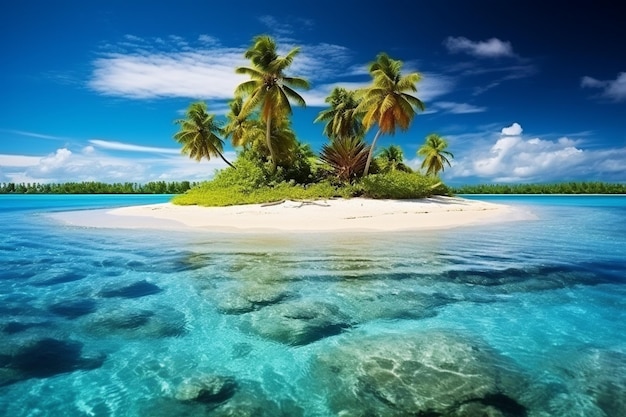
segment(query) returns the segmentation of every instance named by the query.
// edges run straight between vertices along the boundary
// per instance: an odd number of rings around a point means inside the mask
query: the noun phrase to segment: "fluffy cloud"
[[[245,65],[241,50],[218,48],[199,50],[200,51],[159,52],[147,53],[137,52],[125,54],[120,53],[110,54],[95,61],[93,75],[89,87],[102,94],[137,99],[146,99],[164,97],[181,97],[199,99],[214,99],[221,100],[230,99],[236,86],[246,78],[235,73],[234,68]]]
[[[135,182],[142,183],[159,180],[172,181],[200,181],[210,179],[216,170],[226,167],[225,163],[219,158],[197,162],[181,154],[179,150],[164,153],[162,148],[152,148],[118,142],[111,142],[94,140],[90,146],[85,147],[80,151],[74,152],[66,148],[60,148],[48,155],[40,156],[0,155],[0,182],[28,182],[51,183],[91,181],[112,182]],[[132,155],[115,155],[110,153],[111,150],[132,151]],[[234,152],[226,152],[225,157],[231,161],[235,158]],[[138,157],[137,152],[144,153]]]
[[[615,80],[600,80],[587,76],[583,77],[581,81],[581,87],[586,88],[596,88],[601,89],[600,96],[616,102],[626,101],[626,72],[621,72]]]
[[[235,68],[250,65],[244,57],[245,48],[232,48],[221,46],[215,38],[200,35],[197,46],[193,46],[181,39],[147,40],[127,36],[126,41],[118,45],[109,45],[110,52],[104,54],[93,62],[94,68],[91,79],[88,84],[90,88],[102,94],[137,99],[149,99],[167,97],[179,97],[210,100],[231,100],[235,87],[249,78],[235,73]],[[312,81],[317,81],[354,71],[350,66],[351,51],[344,47],[337,45],[323,43],[303,46],[290,71]],[[279,53],[286,53],[293,45],[282,45],[286,50]]]
[[[235,68],[250,65],[243,55],[245,49],[223,47],[216,39],[206,36],[200,36],[196,47],[179,38],[145,40],[140,38],[127,36],[121,44],[107,46],[112,52],[107,52],[93,62],[93,71],[88,87],[101,94],[133,99],[184,98],[210,100],[222,103],[232,98],[235,88],[248,77],[235,73]],[[354,52],[340,45],[323,43],[303,45],[289,72],[308,79],[312,85],[312,90],[300,92],[309,107],[323,107],[327,105],[324,101],[334,87],[357,88],[367,86],[370,82],[366,63],[356,65],[352,62]],[[450,77],[426,72],[418,86],[418,96],[425,101],[450,92],[454,82]],[[293,46],[285,43],[279,53],[285,53]],[[346,81],[358,77],[364,81]],[[347,80],[329,83],[325,80]],[[406,72],[415,71],[407,66]],[[223,105],[221,110],[228,111]]]
[[[474,179],[483,182],[540,182],[559,181],[571,179],[580,180],[590,180],[621,181],[626,180],[626,166],[623,162],[626,157],[626,149],[588,150],[583,148],[580,141],[565,137],[554,140],[547,140],[539,138],[526,138],[522,136],[523,129],[517,122],[502,129],[500,134],[476,135],[470,152],[467,156],[454,161],[453,168],[446,170],[446,177],[456,183]],[[454,151],[455,146],[462,146],[461,142],[452,138],[450,147]]]
[[[39,161],[38,168],[40,172],[46,174],[67,166],[72,154],[72,152],[66,148],[62,148],[57,150],[54,154],[49,155],[43,158]]]
[[[511,126],[503,128],[500,133],[504,136],[520,136],[523,131],[522,126],[515,122]]]
[[[472,41],[464,37],[449,37],[443,42],[450,53],[465,53],[476,57],[485,58],[507,57],[511,57],[515,56],[510,42],[502,41],[496,38],[492,38],[486,41]]]

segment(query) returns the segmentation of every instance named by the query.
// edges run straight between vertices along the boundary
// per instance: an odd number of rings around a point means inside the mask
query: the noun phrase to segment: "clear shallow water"
[[[539,216],[535,221],[396,234],[266,236],[85,229],[59,226],[45,216],[46,212],[75,208],[95,208],[166,201],[164,196],[0,196],[0,375],[0,416],[137,416],[256,415],[279,416],[387,415],[618,416],[626,415],[626,221],[626,198],[617,196],[476,197],[485,200],[523,206]]]

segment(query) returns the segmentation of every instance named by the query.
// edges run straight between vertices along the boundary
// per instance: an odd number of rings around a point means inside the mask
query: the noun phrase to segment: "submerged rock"
[[[277,399],[269,398],[267,394],[257,383],[249,381],[236,382],[236,387],[228,398],[218,401],[203,401],[172,398],[160,398],[141,408],[142,415],[154,417],[170,417],[174,416],[199,417],[300,417],[304,414],[303,409],[290,399]],[[184,391],[196,389],[189,386],[181,387]],[[228,377],[215,377],[220,379],[232,380]],[[195,386],[195,382],[190,385]]]
[[[92,320],[87,325],[87,330],[93,334],[104,336],[115,335],[130,338],[150,338],[173,337],[180,336],[186,333],[186,328],[187,322],[184,314],[174,309],[166,307],[158,308],[158,312],[140,309],[123,309],[110,312],[103,312]]]
[[[354,337],[319,355],[314,366],[314,377],[325,388],[332,412],[344,416],[405,416],[409,415],[430,416],[496,416],[519,417],[526,415],[526,408],[515,399],[515,394],[524,390],[523,380],[502,366],[504,361],[481,342],[444,331],[428,331],[414,334],[398,334]]]
[[[274,286],[264,285],[254,285],[245,287],[243,290],[228,293],[224,295],[220,295],[217,305],[218,310],[226,314],[241,314],[253,311],[271,305],[278,303],[289,297],[290,293]]]
[[[61,340],[50,338],[36,340],[15,349],[10,353],[1,355],[2,359],[0,366],[0,385],[7,385],[22,380],[32,378],[46,378],[57,374],[71,372],[81,369],[94,369],[100,367],[104,361],[106,355],[82,356],[82,343],[70,340]]]
[[[293,301],[266,307],[260,310],[250,313],[244,322],[244,327],[263,337],[289,345],[305,345],[326,337],[338,334],[351,326],[348,317],[341,313],[338,307],[327,303],[306,301]]]
[[[244,383],[234,396],[227,401],[222,403],[210,413],[211,417],[300,417],[304,415],[304,410],[295,401],[288,399],[271,399],[267,395],[257,384],[251,382]]]
[[[71,282],[83,279],[86,275],[70,271],[63,272],[53,273],[51,277],[48,277],[34,281],[31,285],[38,286],[46,286],[59,284]]]
[[[22,332],[32,328],[41,327],[46,327],[50,325],[50,323],[45,321],[29,322],[25,322],[11,321],[1,326],[4,333],[9,334],[13,334]]]
[[[616,351],[593,349],[587,349],[581,352],[564,352],[561,358],[563,362],[559,366],[559,370],[563,377],[562,390],[549,398],[550,412],[554,415],[573,415],[616,417],[626,416],[626,397],[624,393],[626,389],[626,354]]]
[[[339,295],[345,300],[341,303],[351,307],[351,315],[357,323],[361,323],[378,319],[421,319],[435,316],[437,313],[437,308],[450,302],[449,299],[439,295],[427,294],[405,290],[391,291],[386,288],[382,289],[370,288],[365,286],[359,289],[355,288],[348,291],[344,291]]]
[[[514,293],[521,292],[542,291],[565,288],[577,285],[598,285],[598,284],[619,282],[620,278],[605,266],[601,265],[589,265],[582,270],[579,264],[576,269],[562,265],[542,265],[537,266],[510,268],[500,270],[496,269],[474,270],[451,270],[443,273],[442,278],[449,282],[479,286],[501,293]]]
[[[154,284],[148,282],[144,280],[145,281],[139,281],[123,287],[106,289],[100,292],[100,296],[107,298],[119,297],[122,298],[138,298],[159,293],[163,291],[161,288]]]
[[[235,393],[237,386],[234,378],[215,375],[203,375],[186,379],[179,385],[176,391],[175,398],[180,401],[196,401],[206,403],[220,403],[230,398]]]
[[[56,303],[50,306],[49,310],[54,313],[61,316],[72,319],[75,318],[92,313],[96,310],[96,301],[89,299],[81,299],[79,300],[73,300]]]

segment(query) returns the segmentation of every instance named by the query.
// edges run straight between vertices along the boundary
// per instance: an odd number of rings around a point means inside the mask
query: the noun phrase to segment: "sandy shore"
[[[504,205],[452,197],[435,197],[421,200],[376,200],[359,198],[323,200],[308,202],[285,201],[275,205],[248,205],[221,207],[178,206],[168,203],[99,210],[76,211],[51,214],[54,218],[68,225],[99,228],[142,228],[168,230],[185,230],[231,232],[323,232],[362,231],[404,231],[424,229],[439,229],[478,224],[533,219],[532,214],[519,209]]]

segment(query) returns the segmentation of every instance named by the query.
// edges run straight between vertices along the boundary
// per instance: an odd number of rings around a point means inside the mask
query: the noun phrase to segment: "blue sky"
[[[206,100],[210,111],[223,116],[235,86],[246,79],[233,69],[248,64],[242,56],[254,36],[267,33],[275,38],[282,52],[298,45],[301,49],[288,74],[308,78],[313,88],[302,93],[308,108],[294,108],[293,123],[299,139],[318,149],[327,139],[322,136],[323,125],[312,122],[325,105],[324,100],[335,85],[354,89],[370,83],[367,66],[381,51],[404,62],[403,72],[420,72],[423,77],[415,94],[425,102],[427,110],[417,116],[408,132],[380,138],[379,146],[400,145],[410,166],[419,167],[416,151],[430,132],[446,137],[455,158],[442,177],[450,184],[594,180],[626,183],[626,28],[617,1],[454,1],[422,2],[397,0],[376,5],[359,1],[200,1],[36,0],[27,2],[2,2],[0,9],[0,100],[0,182],[130,181],[135,182],[209,179],[224,163],[218,159],[198,163],[182,155],[172,136],[177,130],[173,123],[193,100]],[[234,159],[236,150],[227,145],[226,157]]]

